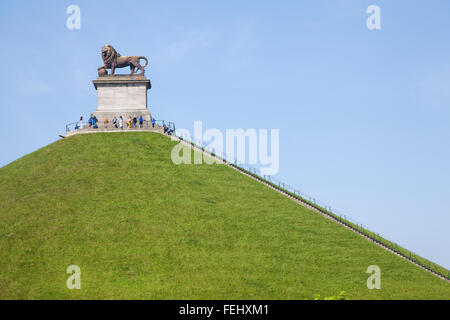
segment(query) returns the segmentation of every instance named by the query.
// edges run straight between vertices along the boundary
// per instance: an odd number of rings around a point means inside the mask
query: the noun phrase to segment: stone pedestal
[[[101,124],[106,116],[111,122],[112,118],[122,116],[125,121],[129,116],[133,118],[135,115],[138,119],[141,115],[147,121],[151,121],[151,114],[147,107],[147,92],[151,87],[150,81],[143,75],[109,75],[98,77],[98,79],[92,81],[97,91],[97,110],[93,113],[98,119]]]

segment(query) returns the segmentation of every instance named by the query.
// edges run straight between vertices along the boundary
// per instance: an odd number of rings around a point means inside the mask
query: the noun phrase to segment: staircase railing
[[[73,122],[66,125],[65,131],[67,132],[76,130],[89,128],[94,129],[89,123],[88,121],[83,121],[81,127],[81,121],[76,121],[78,122]],[[98,129],[103,129],[108,128],[106,129],[120,130],[119,124],[117,121],[117,129],[114,125],[110,119],[106,127],[105,122],[97,122]],[[155,127],[161,127],[165,124],[174,131],[176,127],[174,122],[163,120],[155,120]],[[143,120],[143,129],[153,128],[152,122],[148,120]],[[127,123],[125,119],[123,121],[123,128],[126,129],[127,127]],[[137,128],[139,128],[139,120],[137,123]]]
[[[448,281],[450,278],[450,272],[449,270],[422,257],[414,252],[403,247],[389,240],[379,233],[375,233],[361,223],[353,219],[323,202],[277,179],[272,176],[261,174],[260,169],[248,165],[243,163],[221,151],[217,152],[213,149],[203,145],[203,142],[195,139],[189,139],[175,135],[175,137],[186,142],[199,149],[221,160],[222,162],[232,166],[264,183],[269,184],[274,188],[304,203],[313,207],[322,213],[339,222],[351,229],[369,238],[373,241],[385,247],[422,267],[427,270],[440,276]]]

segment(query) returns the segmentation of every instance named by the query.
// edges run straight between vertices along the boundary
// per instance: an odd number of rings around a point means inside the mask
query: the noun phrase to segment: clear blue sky
[[[102,65],[100,51],[103,44],[113,44],[122,55],[144,55],[150,58],[149,74],[153,85],[149,98],[149,107],[156,118],[175,121],[178,127],[192,129],[194,120],[202,120],[205,128],[280,128],[280,169],[278,178],[324,201],[390,239],[446,267],[450,267],[450,20],[450,2],[446,0],[420,1],[342,0],[338,1],[149,1],[21,1],[1,0],[0,5],[0,59],[4,71],[0,78],[2,122],[0,129],[0,167],[58,139],[57,135],[64,132],[65,124],[87,115],[96,109],[96,92],[91,82],[96,76],[96,68]],[[381,7],[382,30],[370,32],[366,27],[366,8],[373,3]],[[81,7],[81,30],[68,30],[66,9],[71,3]]]

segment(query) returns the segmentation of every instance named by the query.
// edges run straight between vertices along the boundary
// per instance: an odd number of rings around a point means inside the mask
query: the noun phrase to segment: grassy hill
[[[293,202],[274,191],[224,165],[174,165],[169,156],[175,142],[157,133],[129,132],[80,135],[55,142],[0,169],[0,299],[18,298],[23,299],[111,299],[297,299],[310,298],[314,295],[331,296],[345,290],[349,299],[450,299],[450,284],[433,276],[408,262],[380,248],[352,232]],[[366,283],[368,276],[365,272],[369,264],[381,267],[381,290],[367,290]],[[66,268],[73,263],[81,268],[81,290],[68,290]]]

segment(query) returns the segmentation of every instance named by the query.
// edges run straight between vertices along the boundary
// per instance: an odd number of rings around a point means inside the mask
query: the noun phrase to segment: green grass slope
[[[402,259],[380,248],[350,231],[298,205],[274,191],[223,165],[173,165],[169,155],[175,142],[158,133],[129,133],[102,133],[76,136],[55,142],[0,169],[0,299],[131,299],[305,299],[317,294],[330,296],[345,290],[349,299],[450,299],[450,285]],[[81,267],[81,290],[68,290],[66,268],[73,264]],[[381,290],[369,290],[366,285],[368,265],[378,265],[381,269]]]

